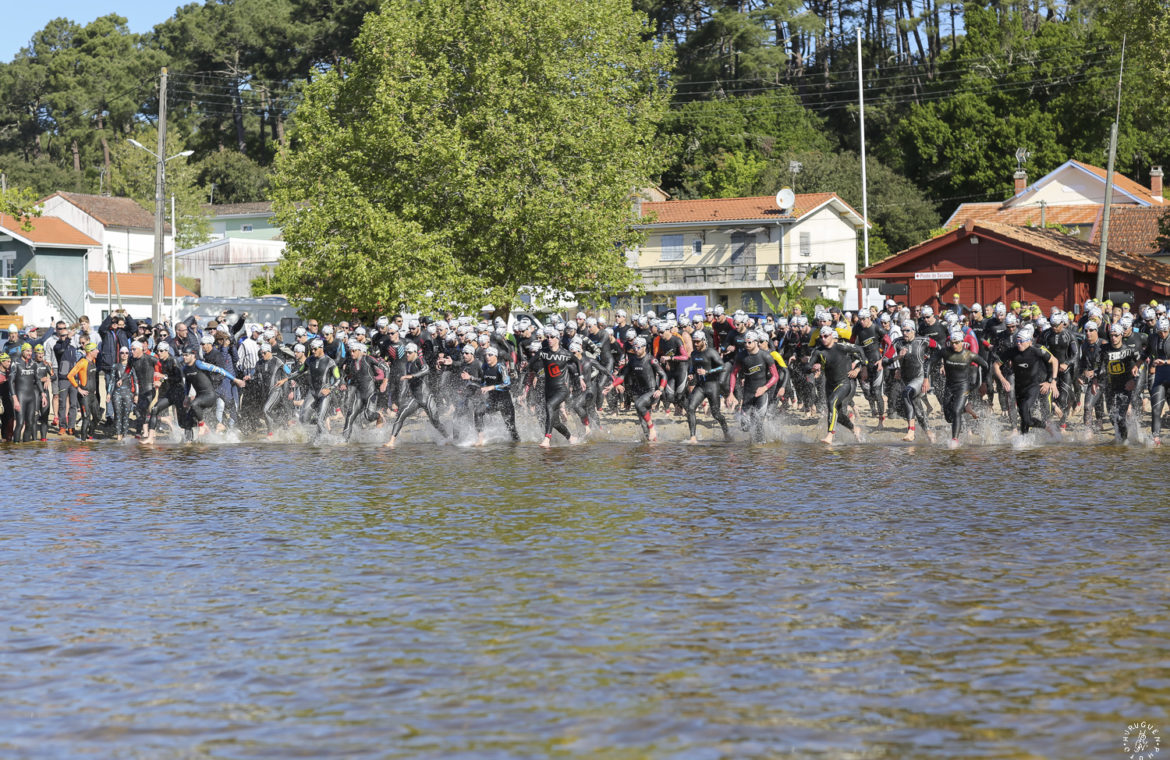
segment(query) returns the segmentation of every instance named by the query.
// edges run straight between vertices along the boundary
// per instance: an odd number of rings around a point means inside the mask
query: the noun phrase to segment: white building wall
[[[59,218],[102,244],[103,255],[89,257],[89,271],[107,271],[106,252],[112,250],[115,272],[130,273],[132,264],[152,259],[154,252],[154,230],[131,229],[120,227],[106,227],[70,202],[59,196],[54,196],[45,201],[42,214]],[[167,233],[164,237],[164,252],[170,252],[173,247],[173,236]]]
[[[1073,167],[1066,167],[1033,193],[1027,195],[1011,205],[1025,204],[1036,207],[1042,202],[1052,205],[1104,205],[1105,184],[1103,180]],[[1112,202],[1116,204],[1134,204],[1134,200],[1120,191],[1115,186]]]
[[[844,264],[845,276],[839,287],[854,287],[857,271],[857,230],[834,211],[827,206],[802,218],[787,228],[783,246],[783,264],[788,265],[832,263]],[[809,233],[810,256],[802,255],[800,242],[802,233]]]

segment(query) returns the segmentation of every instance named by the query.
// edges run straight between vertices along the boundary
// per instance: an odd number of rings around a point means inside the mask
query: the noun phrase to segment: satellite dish
[[[789,188],[782,188],[777,194],[775,199],[778,207],[782,210],[786,212],[792,209],[795,203],[795,193]]]

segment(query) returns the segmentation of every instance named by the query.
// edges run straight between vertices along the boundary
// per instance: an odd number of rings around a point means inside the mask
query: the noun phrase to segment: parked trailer
[[[269,323],[278,326],[282,333],[290,333],[298,326],[304,323],[304,319],[284,296],[264,296],[255,298],[204,297],[179,299],[176,311],[176,319],[182,321],[194,315],[200,325],[204,325],[225,310],[238,315],[248,313],[248,322]]]

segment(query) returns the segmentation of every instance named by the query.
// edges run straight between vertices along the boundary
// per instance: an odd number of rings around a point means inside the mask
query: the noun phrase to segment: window
[[[0,278],[9,278],[15,276],[15,252],[0,252]]]
[[[240,226],[242,232],[253,232],[253,224],[244,224]]]
[[[812,252],[811,239],[811,234],[808,232],[799,232],[799,243],[800,255],[806,257],[810,257]]]
[[[684,235],[663,235],[661,238],[661,256],[660,260],[664,262],[671,261],[682,261],[684,257]]]
[[[692,256],[701,256],[703,243],[701,239],[695,239],[692,243]]]

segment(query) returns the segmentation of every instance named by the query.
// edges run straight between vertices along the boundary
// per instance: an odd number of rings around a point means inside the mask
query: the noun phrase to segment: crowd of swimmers
[[[357,430],[389,429],[367,436],[394,447],[406,422],[420,414],[439,437],[484,445],[489,424],[513,441],[521,440],[517,417],[536,422],[542,447],[552,445],[554,434],[572,443],[622,418],[636,420],[646,440],[657,440],[655,416],[685,418],[691,442],[709,434],[732,440],[735,427],[755,441],[764,441],[766,421],[824,417],[828,444],[843,426],[860,442],[865,437],[857,406],[866,404],[876,429],[905,426],[904,441],[937,440],[929,422],[935,405],[944,413],[951,447],[962,445],[967,420],[1002,417],[1011,432],[1042,431],[1053,439],[1073,430],[1099,432],[1108,426],[1119,443],[1135,438],[1135,423],[1149,402],[1150,443],[1160,446],[1162,417],[1170,381],[1170,326],[1164,305],[1089,301],[1072,312],[1017,303],[964,306],[956,296],[952,305],[908,308],[893,301],[854,313],[835,308],[778,315],[727,313],[720,305],[694,315],[581,312],[540,325],[531,320],[446,315],[442,318],[383,316],[370,325],[341,320],[329,325],[310,319],[291,334],[226,312],[202,325],[195,319],[154,326],[117,311],[99,324],[57,322],[48,335],[11,326],[0,362],[0,396],[4,441],[46,441],[51,430],[83,442],[99,436],[153,443],[161,436],[190,440],[214,430],[273,437],[288,427],[305,426],[314,438],[328,435],[349,441]]]

